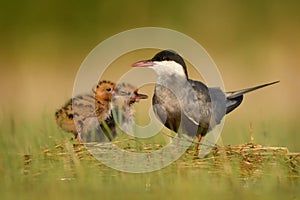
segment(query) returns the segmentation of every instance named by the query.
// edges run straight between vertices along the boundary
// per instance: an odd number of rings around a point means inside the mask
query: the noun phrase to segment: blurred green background
[[[255,178],[255,173],[245,177],[241,176],[241,169],[235,168],[240,162],[228,164],[228,159],[207,169],[200,160],[197,166],[188,166],[193,157],[183,158],[184,165],[174,164],[164,169],[148,174],[126,174],[108,168],[95,161],[91,162],[74,150],[68,135],[57,128],[54,119],[54,113],[72,94],[73,84],[78,69],[85,58],[94,47],[109,37],[129,29],[148,26],[163,27],[176,30],[193,38],[205,48],[217,65],[221,73],[227,90],[235,90],[277,80],[282,81],[278,84],[247,95],[242,104],[236,111],[227,116],[220,143],[226,145],[250,142],[250,133],[254,134],[254,142],[267,146],[285,146],[291,151],[299,152],[300,82],[299,77],[300,67],[300,1],[265,0],[189,1],[168,0],[120,1],[70,1],[46,0],[10,1],[0,0],[0,89],[1,93],[0,116],[0,186],[1,199],[31,199],[40,197],[44,199],[81,199],[110,198],[150,199],[156,198],[195,199],[212,197],[226,199],[266,199],[285,198],[296,199],[299,194],[299,162],[292,165],[286,160],[281,161],[275,157],[275,162],[267,160],[263,178]],[[113,68],[108,76],[130,68],[129,64],[136,60],[131,57],[132,60],[124,60],[124,68],[114,72]],[[139,112],[145,112],[145,107],[150,105],[150,101],[138,103],[137,108]],[[245,156],[247,167],[259,164],[259,160],[248,160]],[[153,54],[137,58],[137,60],[149,58]],[[290,167],[295,175],[288,174]],[[141,90],[151,92],[151,87]]]
[[[193,38],[205,48],[218,66],[221,73],[227,90],[233,90],[248,87],[275,80],[281,80],[280,84],[247,95],[241,107],[226,118],[225,126],[222,137],[224,144],[242,143],[249,141],[251,131],[249,127],[252,123],[255,141],[267,145],[274,145],[285,146],[294,151],[300,151],[299,140],[299,115],[300,97],[298,93],[300,88],[299,74],[300,70],[300,17],[298,1],[279,1],[274,0],[264,1],[240,1],[236,0],[222,1],[160,1],[156,0],[135,1],[38,1],[31,0],[27,1],[0,1],[0,67],[1,108],[0,117],[2,124],[7,124],[11,118],[14,124],[21,125],[26,122],[39,122],[43,116],[50,116],[48,120],[54,120],[52,116],[56,108],[60,106],[71,96],[74,79],[82,61],[93,48],[102,41],[115,34],[133,28],[148,26],[164,27],[179,31]]]

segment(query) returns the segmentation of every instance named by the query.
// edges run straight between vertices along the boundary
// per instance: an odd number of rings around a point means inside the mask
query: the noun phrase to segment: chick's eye
[[[106,88],[106,91],[109,92],[113,89],[111,88]]]

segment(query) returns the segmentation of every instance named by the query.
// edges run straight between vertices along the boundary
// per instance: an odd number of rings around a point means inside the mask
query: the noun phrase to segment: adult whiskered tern
[[[243,99],[243,95],[247,93],[279,82],[277,81],[241,90],[229,92],[224,92],[219,88],[216,87],[212,88],[207,87],[205,84],[199,81],[189,79],[186,65],[182,57],[173,50],[163,50],[155,55],[152,59],[140,61],[131,65],[134,67],[149,67],[155,70],[158,76],[157,77],[154,93],[152,100],[153,108],[155,113],[166,127],[178,133],[179,129],[191,137],[198,136],[198,142],[196,145],[196,150],[197,152],[202,137],[204,136],[218,124],[220,123],[225,114],[228,114],[240,105]]]

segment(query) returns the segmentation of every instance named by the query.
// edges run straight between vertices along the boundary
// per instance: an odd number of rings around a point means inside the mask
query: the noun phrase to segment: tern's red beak
[[[135,63],[132,64],[132,67],[149,67],[154,65],[154,62],[150,60],[145,60],[143,61],[139,61]]]

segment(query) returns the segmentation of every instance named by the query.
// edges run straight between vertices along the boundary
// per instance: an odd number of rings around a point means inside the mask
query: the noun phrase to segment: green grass
[[[197,159],[193,156],[193,152],[189,151],[177,161],[165,168],[151,173],[135,174],[120,172],[105,166],[92,157],[83,147],[70,140],[71,136],[61,130],[57,129],[52,118],[45,116],[41,122],[35,123],[15,123],[13,118],[2,121],[0,140],[0,153],[1,199],[123,199],[199,199],[203,198],[210,199],[300,199],[300,193],[299,187],[300,181],[299,174],[300,166],[299,155],[291,155],[284,149],[270,149],[251,144],[235,146],[226,146],[226,148],[217,148],[207,158]]]

